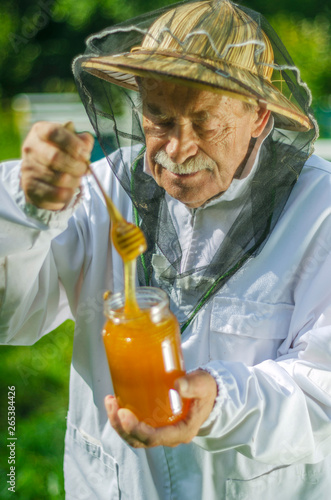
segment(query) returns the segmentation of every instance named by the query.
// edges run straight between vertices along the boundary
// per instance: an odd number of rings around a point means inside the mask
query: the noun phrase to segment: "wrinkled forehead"
[[[149,111],[153,113],[169,111],[176,111],[180,114],[185,114],[200,113],[204,111],[213,114],[223,112],[230,113],[233,111],[247,111],[242,101],[218,92],[202,90],[181,84],[177,84],[170,80],[160,80],[149,78],[143,78],[138,81],[141,102],[144,111]]]

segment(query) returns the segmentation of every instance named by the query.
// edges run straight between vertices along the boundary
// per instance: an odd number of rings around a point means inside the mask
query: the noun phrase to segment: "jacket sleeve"
[[[28,345],[33,343],[54,326],[53,322],[57,314],[60,301],[64,296],[61,292],[61,285],[58,278],[58,274],[51,249],[51,240],[66,229],[68,220],[73,211],[74,200],[65,210],[58,212],[38,209],[26,203],[24,195],[20,187],[20,162],[5,162],[0,167],[0,197],[1,201],[0,212],[0,344],[13,344]],[[67,316],[63,309],[63,315],[58,318],[60,324]]]
[[[238,362],[212,361],[203,367],[212,373],[218,384],[218,396],[212,412],[195,439],[195,443],[212,452],[235,449],[245,456],[264,463],[280,465],[299,463],[317,463],[330,454],[331,444],[331,253],[331,218],[328,214],[323,223],[320,233],[313,240],[309,263],[307,259],[306,275],[298,278],[294,291],[294,309],[287,337],[279,349],[277,359],[268,359],[254,366],[248,366],[244,363]]]

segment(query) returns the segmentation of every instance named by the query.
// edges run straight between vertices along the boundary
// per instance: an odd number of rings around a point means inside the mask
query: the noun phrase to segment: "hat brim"
[[[102,79],[131,90],[137,91],[138,87],[135,77],[139,76],[143,78],[168,79],[176,83],[214,92],[218,92],[252,104],[262,104],[275,115],[275,127],[298,131],[307,131],[313,128],[311,121],[299,108],[288,99],[271,83],[265,79],[245,69],[217,61],[199,60],[184,54],[163,54],[156,51],[146,54],[147,50],[140,53],[134,52],[112,56],[91,57],[83,61],[82,66],[84,70]]]

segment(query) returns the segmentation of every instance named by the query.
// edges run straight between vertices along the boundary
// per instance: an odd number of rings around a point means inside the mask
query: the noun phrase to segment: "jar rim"
[[[164,308],[169,306],[169,298],[166,292],[159,288],[155,287],[149,287],[146,286],[142,287],[137,287],[136,292],[136,299],[140,308],[144,310],[149,310],[152,315]],[[104,315],[107,317],[123,316],[123,310],[121,310],[125,304],[125,291],[119,291],[106,297],[104,301]],[[145,301],[145,306],[148,305],[144,308],[144,299]]]

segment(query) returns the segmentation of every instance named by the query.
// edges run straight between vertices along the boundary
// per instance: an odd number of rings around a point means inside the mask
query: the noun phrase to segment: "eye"
[[[159,127],[168,128],[172,127],[174,125],[174,121],[173,120],[168,118],[164,119],[160,119],[159,117],[154,117],[153,119],[152,117],[152,122]]]
[[[194,129],[198,136],[202,138],[207,139],[215,134],[215,129],[207,124],[202,122],[198,122],[193,125],[194,127]]]
[[[147,104],[144,111],[145,117],[149,120],[151,125],[160,128],[168,128],[172,126],[174,121],[173,117],[172,117],[164,110],[162,110],[157,106],[153,104]]]
[[[152,116],[150,113],[147,118],[148,118],[148,120],[145,124],[145,125],[144,129],[147,134],[157,137],[162,137],[166,136],[173,126],[174,125],[174,121],[168,118],[166,119],[162,119],[161,120],[159,116]]]

